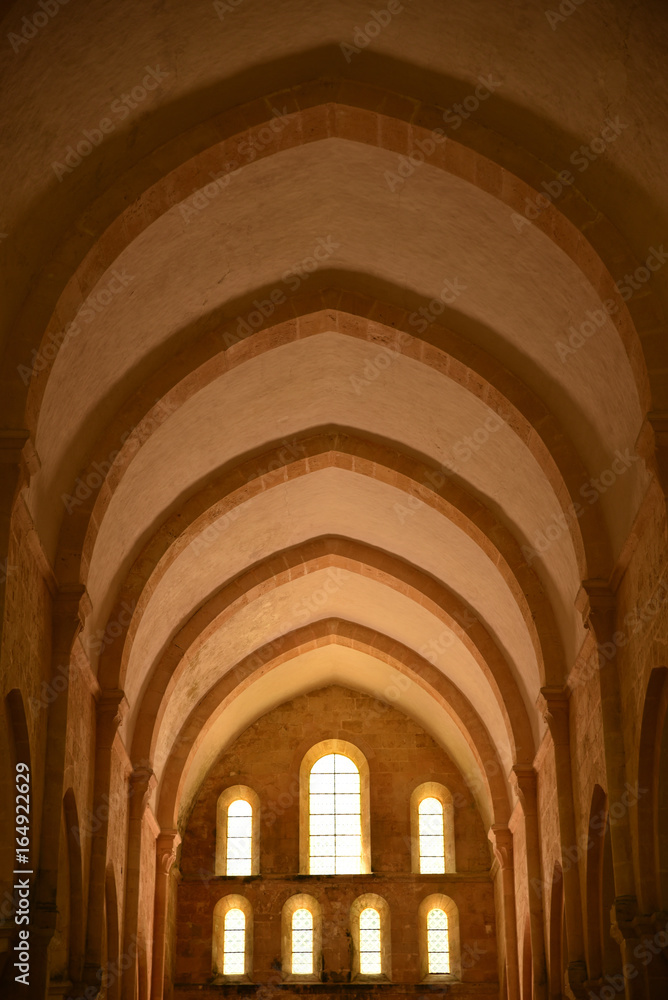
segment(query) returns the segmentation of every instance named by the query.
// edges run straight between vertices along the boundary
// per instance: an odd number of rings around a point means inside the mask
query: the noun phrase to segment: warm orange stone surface
[[[661,2],[479,2],[322,0],[229,0],[122,4],[16,0],[2,8],[0,212],[0,697],[0,995],[11,1000],[143,1000],[360,994],[420,1000],[434,992],[502,1000],[663,1000],[668,994],[668,411],[667,94],[668,13]],[[370,763],[371,874],[353,878],[300,876],[297,774],[310,746],[334,736],[357,743]],[[262,805],[260,874],[245,881],[213,877],[216,796],[237,782],[254,788]],[[439,781],[454,795],[456,873],[429,878],[411,875],[409,798],[417,783]],[[211,983],[212,913],[219,897],[242,890],[255,912],[253,983]],[[312,892],[323,910],[323,982],[297,985],[281,981],[281,907],[295,892]],[[353,983],[349,907],[363,891],[381,894],[391,907],[391,983]],[[423,982],[416,908],[432,891],[450,896],[460,912],[461,973],[448,983]],[[30,767],[29,854],[16,854],[16,767]],[[18,978],[26,941],[29,930],[29,982]]]

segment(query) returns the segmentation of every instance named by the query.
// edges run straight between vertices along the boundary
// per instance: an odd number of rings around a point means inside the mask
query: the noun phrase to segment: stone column
[[[167,938],[170,931],[169,921],[170,905],[174,900],[179,873],[174,867],[181,838],[177,830],[166,830],[161,832],[156,841],[156,869],[155,894],[151,997],[167,1000],[169,983],[166,979],[166,965],[168,957]]]
[[[136,970],[138,959],[137,940],[142,830],[142,822],[146,805],[151,792],[155,786],[155,777],[151,768],[143,765],[135,766],[130,776],[128,789],[129,807],[124,911],[123,954],[134,957],[132,963],[123,974],[121,988],[122,1000],[136,1000],[137,986]]]
[[[517,923],[515,899],[515,882],[513,852],[513,835],[507,826],[495,825],[490,828],[488,835],[501,870],[503,897],[507,979],[507,994],[509,998],[520,998],[519,958],[517,934]]]
[[[48,991],[49,971],[46,958],[48,946],[55,930],[57,911],[58,869],[61,844],[64,775],[67,735],[69,692],[69,671],[71,667],[72,647],[81,624],[80,603],[85,592],[83,586],[76,585],[59,590],[53,605],[51,682],[53,694],[51,702],[40,707],[47,730],[42,807],[41,833],[39,851],[34,849],[31,855],[34,870],[39,870],[36,880],[32,915],[35,953],[42,956],[41,961],[31,963],[31,996],[44,997]],[[59,680],[61,685],[54,685],[55,680]]]
[[[92,833],[89,881],[87,930],[84,969],[84,980],[87,985],[100,988],[99,972],[102,967],[104,918],[105,912],[105,890],[108,826],[112,746],[119,726],[127,707],[123,690],[103,690],[98,700],[96,718],[96,743],[93,809],[89,817]],[[88,832],[85,820],[82,824],[82,831],[84,835]]]
[[[626,783],[626,753],[622,725],[621,699],[617,655],[617,649],[623,634],[615,632],[616,608],[615,596],[604,581],[590,580],[582,583],[589,600],[588,622],[594,631],[597,642],[598,672],[600,689],[609,810],[618,804],[624,806],[628,798]],[[613,813],[610,819],[610,832],[614,873],[615,899],[610,916],[613,936],[620,946],[623,964],[634,964],[633,951],[640,943],[634,925],[638,910],[636,897],[629,809],[625,807],[621,813]],[[626,998],[645,998],[644,976],[625,979]]]
[[[547,986],[541,865],[537,794],[537,773],[532,767],[522,767],[517,765],[513,767],[512,776],[525,818],[527,869],[529,892],[530,925],[533,967],[533,980],[534,1000],[543,1000],[547,995]],[[539,885],[542,891],[535,891]]]
[[[566,975],[567,986],[576,998],[587,998],[585,984],[587,978],[579,868],[577,847],[578,847],[571,761],[569,705],[570,693],[569,688],[547,687],[541,690],[541,706],[550,731],[554,747],[561,849],[568,956]]]

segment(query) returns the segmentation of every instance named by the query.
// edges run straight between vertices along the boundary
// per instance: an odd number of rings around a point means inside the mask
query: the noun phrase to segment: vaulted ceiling
[[[134,761],[149,759],[157,774],[154,807],[165,826],[182,821],[205,774],[224,745],[270,706],[334,680],[392,701],[435,735],[463,769],[489,822],[506,820],[512,804],[511,766],[531,763],[545,731],[537,700],[542,686],[563,684],[587,637],[579,594],[583,579],[607,579],[619,569],[650,478],[643,446],[647,413],[659,410],[666,383],[666,345],[658,331],[668,291],[661,240],[665,237],[665,139],[651,125],[668,114],[666,90],[654,85],[667,40],[665,9],[589,0],[556,22],[539,3],[443,5],[436,0],[407,0],[382,30],[365,33],[370,11],[355,0],[160,4],[159,31],[146,16],[146,6],[92,2],[60,8],[34,38],[5,45],[3,77],[2,242],[3,427],[31,435],[32,475],[23,497],[58,586],[85,584],[83,644],[102,689],[123,689],[129,706],[120,733]],[[30,5],[16,2],[4,11],[2,37],[19,34]]]

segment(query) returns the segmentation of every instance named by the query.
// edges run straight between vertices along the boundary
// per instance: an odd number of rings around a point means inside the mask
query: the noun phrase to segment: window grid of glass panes
[[[441,908],[435,908],[429,911],[427,918],[427,927],[428,973],[433,974],[445,974],[450,972],[448,922],[446,913]]]
[[[342,754],[329,754],[316,761],[311,770],[309,788],[310,838],[309,853],[311,874],[359,874],[361,870],[361,808],[359,771],[351,759]]]
[[[252,875],[252,806],[246,800],[238,799],[230,803],[227,815],[226,872],[227,876]]]
[[[224,951],[223,974],[228,975],[243,975],[245,971],[245,916],[242,910],[235,908],[230,910],[225,914],[224,927]]]
[[[433,797],[427,797],[420,802],[418,811],[419,817],[419,843],[420,873],[435,874],[445,873],[444,840],[444,818],[443,807],[440,801]]]
[[[292,953],[291,970],[293,974],[308,975],[313,974],[313,918],[311,912],[303,907],[293,912],[292,921]]]
[[[361,974],[377,975],[382,973],[381,954],[381,922],[380,913],[374,908],[368,907],[363,910],[360,915],[359,931],[360,939],[359,945],[360,961],[360,970]]]

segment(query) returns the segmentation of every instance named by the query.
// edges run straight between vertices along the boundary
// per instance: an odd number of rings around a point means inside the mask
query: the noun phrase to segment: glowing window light
[[[252,874],[252,805],[243,799],[238,799],[229,804],[227,816],[226,865],[226,875],[231,876]]]
[[[365,974],[380,974],[382,970],[381,963],[381,922],[380,913],[372,907],[368,907],[360,913],[359,933],[360,937],[359,949],[360,957],[360,973]]]
[[[224,927],[224,952],[223,975],[243,975],[245,971],[245,916],[242,910],[235,908],[230,910],[225,914]]]
[[[320,758],[311,768],[309,783],[309,866],[311,874],[357,874],[361,873],[362,855],[360,779],[359,771],[351,759],[341,754],[330,754]]]
[[[445,873],[444,815],[443,807],[440,801],[432,796],[421,800],[418,808],[419,822],[419,847],[420,873]]]
[[[293,912],[292,921],[292,953],[291,970],[293,974],[308,975],[313,974],[313,918],[311,912],[303,907]]]
[[[427,914],[427,935],[428,969],[429,974],[446,974],[450,972],[448,922],[446,913],[441,908],[434,908]]]

